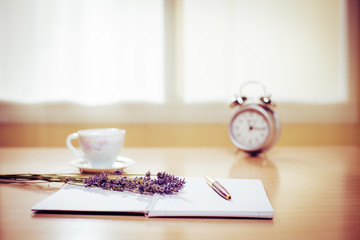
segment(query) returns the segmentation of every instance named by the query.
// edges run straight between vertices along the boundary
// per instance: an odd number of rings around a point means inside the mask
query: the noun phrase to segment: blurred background
[[[80,129],[92,128],[115,127],[127,130],[125,147],[232,147],[227,130],[232,111],[229,106],[233,95],[239,92],[241,85],[248,81],[258,81],[265,85],[267,92],[275,103],[282,125],[281,135],[277,145],[360,145],[359,26],[360,2],[356,0],[130,0],[0,0],[0,146],[22,146],[65,147],[65,139],[67,135]],[[250,88],[249,96],[258,98],[262,93]]]

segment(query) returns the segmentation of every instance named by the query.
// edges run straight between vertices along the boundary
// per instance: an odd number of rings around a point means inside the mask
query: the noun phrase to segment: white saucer
[[[113,171],[117,169],[122,169],[130,166],[136,163],[135,162],[135,161],[129,158],[118,156],[116,161],[112,166],[111,168],[93,168],[85,159],[81,158],[76,159],[70,162],[70,164],[74,166],[79,168],[81,172],[91,173],[95,173],[108,172]]]

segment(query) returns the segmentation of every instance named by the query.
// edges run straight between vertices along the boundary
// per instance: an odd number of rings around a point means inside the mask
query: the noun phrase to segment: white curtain
[[[184,98],[186,102],[198,102],[221,101],[232,92],[237,91],[241,84],[246,81],[259,81],[269,87],[273,97],[282,102],[314,103],[339,102],[346,100],[347,90],[345,68],[346,61],[344,50],[346,48],[343,1],[335,0],[211,0],[184,0]]]
[[[0,99],[24,103],[62,101],[79,103],[92,105],[119,102],[149,102],[160,103],[164,102],[163,51],[163,5],[161,0],[7,0],[0,0],[0,45],[1,49],[0,62]]]

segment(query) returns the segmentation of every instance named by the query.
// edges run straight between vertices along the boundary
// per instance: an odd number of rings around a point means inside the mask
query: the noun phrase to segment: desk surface
[[[245,219],[184,218],[148,218],[141,216],[54,214],[33,214],[29,209],[35,204],[58,190],[61,185],[52,183],[30,185],[0,184],[0,239],[4,240],[13,239],[103,239],[138,239],[142,238],[153,239],[255,239],[360,239],[360,149],[355,147],[338,147],[276,147],[265,155],[257,158],[252,158],[243,153],[229,148],[134,148],[124,149],[123,155],[134,159],[138,163],[126,169],[128,173],[144,173],[149,170],[153,172],[164,171],[180,176],[189,176],[200,177],[206,175],[217,177],[246,178],[254,178],[262,180],[269,198],[274,208],[275,214],[273,220]],[[64,148],[0,148],[0,173],[50,173],[75,171],[68,163],[73,159],[72,153]]]

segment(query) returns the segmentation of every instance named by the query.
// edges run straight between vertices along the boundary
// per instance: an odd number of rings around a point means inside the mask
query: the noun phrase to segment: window
[[[263,83],[275,101],[282,121],[289,122],[319,121],[324,122],[351,122],[356,120],[355,91],[355,77],[349,74],[349,23],[347,2],[342,0],[275,0],[271,1],[261,0],[252,1],[242,0],[104,0],[42,1],[0,0],[0,112],[0,121],[101,122],[227,122],[230,112],[228,105],[232,97],[244,82],[255,80]]]
[[[75,1],[65,0],[35,1],[6,0],[1,2],[2,15],[3,19],[1,28],[2,68],[0,95],[3,100],[25,103],[57,102],[62,101],[71,102],[88,105],[100,105],[120,102],[147,101],[153,103],[164,103],[163,72],[163,5],[161,0],[146,0],[126,1],[108,0],[104,1],[92,0]]]

